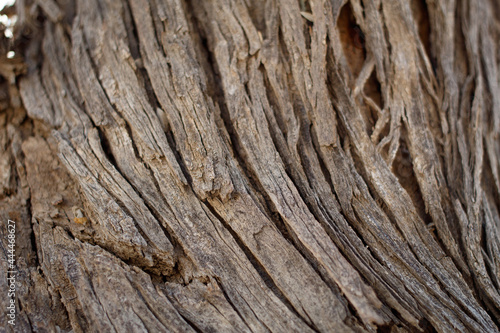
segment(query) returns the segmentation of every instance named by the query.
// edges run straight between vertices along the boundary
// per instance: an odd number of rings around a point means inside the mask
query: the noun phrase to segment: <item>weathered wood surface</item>
[[[24,72],[11,60],[3,59],[0,72],[3,76],[0,121],[0,218],[18,221],[17,248],[19,279],[17,331],[64,332],[343,332],[378,331],[499,332],[500,322],[500,73],[500,5],[494,0],[364,0],[206,0],[119,0],[17,1],[20,24],[18,54],[27,66]],[[13,330],[2,315],[0,331]],[[5,254],[5,224],[1,224],[2,248]],[[8,288],[2,273],[0,291]]]

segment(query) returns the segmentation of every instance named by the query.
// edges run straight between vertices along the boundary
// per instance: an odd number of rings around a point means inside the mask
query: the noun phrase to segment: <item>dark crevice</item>
[[[431,51],[431,29],[430,18],[426,2],[426,0],[417,0],[411,1],[409,3],[411,7],[419,38],[422,43],[428,59],[430,60],[431,64],[435,64],[436,60]],[[435,66],[432,67],[435,69]]]
[[[383,107],[383,103],[381,89],[381,85],[378,79],[376,73],[374,69],[369,78],[365,84],[363,90],[367,97],[371,98],[375,103],[382,111]],[[372,119],[375,124],[378,119],[378,115],[372,112]]]
[[[426,211],[425,203],[415,174],[412,159],[406,140],[406,130],[403,125],[399,148],[392,164],[392,172],[398,179],[400,184],[406,191],[410,197],[415,208],[422,221],[427,225],[431,225],[432,221],[432,217]]]
[[[193,189],[193,181],[188,169],[180,152],[177,148],[177,145],[174,134],[173,134],[172,130],[168,130],[165,134],[166,134],[167,140],[171,149],[174,154],[176,160],[183,174],[187,181],[190,188]],[[170,127],[170,123],[168,126]],[[194,189],[193,192],[194,194]]]
[[[342,7],[337,22],[337,29],[338,29],[345,56],[353,78],[357,78],[361,70],[366,59],[365,38],[364,34],[361,28],[357,23],[350,3],[348,3]]]
[[[124,13],[122,15],[127,35],[127,38],[129,49],[134,60],[140,59],[139,39],[137,34],[137,30],[132,16],[131,11],[130,5],[128,1],[124,1],[123,4]]]
[[[291,180],[309,209],[314,215],[323,225],[332,239],[346,256],[352,255],[356,252],[356,248],[349,245],[349,240],[354,238],[354,234],[358,234],[360,229],[353,230],[353,234],[348,236],[342,234],[346,227],[343,225],[339,226],[334,221],[331,210],[323,203],[310,198],[306,182],[312,187],[311,174],[305,154],[300,154],[300,149],[309,149],[309,147],[304,148],[299,146],[300,161],[292,161],[306,169],[306,179],[301,178],[301,174],[295,173],[292,162],[285,152],[286,147],[282,143],[286,141],[287,131],[286,126],[282,125],[278,108],[274,109],[274,116],[278,126],[269,126],[273,137],[274,144],[279,153],[285,165],[285,169],[286,173]],[[266,212],[276,224],[286,239],[289,240],[294,236],[288,232],[286,224],[276,210],[255,174],[247,164],[248,160],[245,155],[237,134],[234,128],[228,125],[231,121],[228,110],[225,108],[223,95],[216,69],[211,68],[209,75],[215,84],[208,87],[207,89],[214,89],[211,93],[214,97],[214,101],[218,101],[222,108],[222,117],[225,122],[224,126],[231,136],[231,145],[228,149],[232,149],[242,171],[243,176],[246,177],[247,183],[252,196],[257,198],[264,208]],[[423,202],[422,195],[417,182],[407,147],[403,136],[395,161],[392,166],[392,171],[398,177],[400,184],[409,183],[405,185],[402,185],[409,194],[422,220],[427,223],[431,222],[430,214],[425,213],[425,206]],[[428,23],[429,19],[425,2],[426,1],[422,0],[412,4],[420,38],[429,57],[432,57],[431,52],[432,51],[429,40],[430,30]],[[364,49],[363,33],[356,24],[350,24],[346,27],[348,36],[343,36],[348,40],[351,53],[358,54],[351,47]],[[167,130],[166,136],[169,144],[174,152],[177,160],[190,185],[192,185],[192,181],[189,177],[189,173],[184,164],[181,154],[177,149],[175,139],[171,131]],[[265,270],[259,262],[252,262],[257,260],[244,245],[241,245],[237,235],[234,235],[234,231],[228,229],[245,253],[266,283],[271,283],[262,276],[265,275],[270,278]],[[144,79],[144,85],[151,105],[158,107],[158,102],[152,90],[147,89],[152,87],[147,73],[143,68],[139,68],[138,75]],[[104,153],[108,159],[116,168],[120,174],[121,174],[110,148],[108,140],[102,131],[106,131],[102,128],[98,128],[101,142]],[[139,51],[137,47],[137,38],[135,28],[127,23],[127,33],[130,40],[135,38],[131,43],[130,47],[132,55],[135,59],[139,58]],[[334,200],[339,200],[335,196],[332,180],[325,164],[321,157],[318,147],[316,146],[316,152],[322,173],[331,189]],[[394,217],[386,206],[372,189],[369,200],[374,200],[381,206],[383,211],[392,222],[396,229],[402,234],[398,228]],[[358,172],[364,180],[368,179],[360,157],[353,151],[354,159],[354,169],[353,173]],[[379,91],[374,93],[374,97],[380,97],[380,84],[375,80],[376,76],[373,72],[365,87],[365,93],[370,96],[366,88],[372,88]],[[488,170],[483,172],[483,189],[487,187],[486,184],[492,184],[493,180],[490,174],[492,172],[488,167]],[[251,13],[252,19],[259,25],[265,24],[262,19],[261,13]],[[143,199],[144,202],[152,214],[159,222],[161,218],[160,213],[154,209]],[[492,195],[496,206],[499,207],[500,198],[496,191],[486,193]],[[151,177],[155,183],[156,189],[161,192],[158,182],[149,166],[146,166],[150,173]],[[170,241],[173,236],[173,232],[170,236],[170,230],[166,231],[166,223],[161,219],[164,232]],[[421,321],[427,324],[427,326],[423,328],[425,332],[434,332],[432,325],[425,320]],[[489,310],[487,310],[494,322],[498,325],[498,312],[493,313]],[[344,130],[339,129],[342,145],[348,137]],[[304,23],[306,40],[309,35],[311,23]],[[307,2],[301,1],[301,9],[310,13],[310,8],[306,8]],[[130,20],[130,9],[127,5],[124,21]],[[372,126],[377,120],[373,112],[367,116],[373,118],[373,122],[366,122]],[[191,323],[188,319],[183,317],[196,331],[201,332],[202,330]],[[36,249],[36,241],[32,232],[31,237],[31,244]],[[492,305],[486,300],[482,300],[483,304],[491,309]],[[388,331],[389,327],[379,327],[378,331],[383,332]],[[190,0],[188,5],[192,7],[197,6],[197,2]],[[486,236],[483,228],[482,243],[483,248]],[[136,156],[140,156],[135,145],[132,143]],[[382,138],[389,130],[389,125],[386,125]],[[348,61],[353,62],[357,58],[348,56]],[[131,129],[127,123],[127,130],[132,139]],[[352,69],[357,64],[348,63],[351,68],[355,74],[356,71]],[[236,309],[224,292],[224,295],[232,307]],[[268,98],[273,106],[274,105],[271,96],[268,91]],[[206,45],[206,39],[202,41],[204,49],[208,49]],[[216,64],[211,54],[211,65]],[[142,196],[133,185],[131,185],[141,198]],[[209,204],[205,203],[210,210],[215,210]],[[364,245],[364,239],[358,236],[359,240]],[[372,253],[376,260],[381,261],[379,257]],[[361,220],[355,210],[354,212],[357,219]],[[481,288],[476,285],[476,291],[480,292]],[[174,271],[178,269],[178,263],[175,264]],[[325,227],[325,223],[330,223],[329,227]],[[28,201],[28,210],[31,210],[31,208]],[[457,21],[457,27],[462,25]],[[310,41],[308,41],[308,50],[310,47]],[[260,4],[255,7],[264,7]],[[452,178],[451,171],[448,177]],[[443,293],[447,290],[442,287]],[[379,106],[382,105],[374,99]],[[271,125],[270,118],[267,123]],[[492,163],[487,160],[485,164]],[[458,181],[456,186],[461,186]],[[421,264],[424,268],[428,265]],[[431,58],[433,65],[435,60]],[[162,198],[166,205],[166,199]],[[344,216],[345,212],[339,212]],[[225,222],[219,217],[222,223]],[[263,274],[259,269],[264,270]],[[353,313],[354,309],[349,308]],[[85,314],[78,314],[83,317]],[[310,140],[308,138],[300,140]],[[291,242],[296,246],[296,242]],[[491,270],[487,272],[491,275]],[[261,20],[263,23],[256,22]],[[350,7],[348,5],[343,8]],[[483,168],[487,168],[483,164]],[[450,183],[452,187],[454,183]],[[38,265],[38,257],[36,261]],[[360,262],[364,262],[361,258]],[[125,178],[130,183],[129,179]],[[304,254],[299,250],[302,255]]]
[[[73,240],[78,240],[82,243],[87,243],[93,246],[98,246],[105,250],[106,251],[113,254],[113,252],[109,249],[102,246],[102,244],[98,244],[94,239],[85,234],[84,235],[85,238],[80,237],[83,235],[79,235],[73,232],[73,230],[67,227],[63,227],[63,230],[67,233],[69,238]],[[121,258],[119,259],[123,261],[127,260],[128,259]],[[55,228],[56,224],[52,227]]]
[[[111,149],[111,146],[105,134],[104,130],[99,127],[94,127],[97,129],[102,148],[105,155],[109,161],[117,170],[119,169],[116,161]]]
[[[165,284],[166,283],[174,283],[179,284],[185,286],[187,285],[183,279],[180,272],[181,270],[180,263],[179,265],[179,260],[177,260],[174,265],[171,271],[171,274],[159,276],[155,276],[155,278],[153,282],[161,284],[161,283]]]
[[[45,59],[49,59],[56,64],[51,64],[51,68],[53,68],[60,74],[61,86],[69,88],[64,90],[64,94],[69,93],[72,99],[78,103],[82,103],[82,96],[79,94],[78,89],[73,73],[71,71],[70,60],[66,51],[71,49],[72,45],[71,37],[66,30],[58,30],[56,25],[49,22],[46,28],[47,30],[47,36],[45,41],[42,45],[42,52]]]
[[[247,326],[248,327],[250,327],[245,319],[245,316],[242,315],[240,311],[232,301],[222,283],[218,277],[214,277],[214,279],[222,293],[222,294],[227,302],[235,312],[236,313],[237,313],[240,318]]]
[[[205,93],[215,102],[219,102],[223,101],[220,85],[221,85],[220,76],[214,72],[213,63],[213,56],[209,50],[208,42],[206,32],[204,31],[202,22],[199,22],[196,16],[197,12],[194,6],[198,6],[198,3],[193,4],[189,1],[183,1],[182,3],[187,22],[189,29],[193,47],[195,50],[194,55],[197,61],[205,75],[207,80],[206,84],[202,88],[204,93]]]
[[[483,207],[483,212],[480,217],[481,233],[479,246],[483,252],[482,254],[484,263],[485,270],[494,288],[499,288],[498,281],[495,275],[495,271],[492,265],[490,265],[495,258],[493,258],[494,253],[491,253],[488,248],[488,241],[495,241],[494,239],[495,235],[488,235],[485,225],[486,223],[485,219],[487,218],[486,207]],[[500,309],[497,308],[494,303],[490,301],[486,295],[482,292],[480,287],[474,282],[474,290],[478,296],[478,303],[482,303],[483,307],[488,313],[495,324],[500,328]],[[491,190],[486,190],[485,198],[490,204],[491,200],[491,192],[496,192]],[[496,209],[496,207],[490,207],[490,215],[492,213],[491,209]],[[491,222],[495,223],[492,216],[490,216]],[[482,188],[483,190],[490,188],[487,186]]]
[[[310,21],[302,16],[303,26],[303,33],[305,44],[305,48],[308,53],[309,58],[311,58],[312,49],[311,48],[313,31],[314,27],[313,26],[313,22]],[[306,11],[308,12],[306,13],[310,13],[310,9]],[[309,4],[308,1],[307,4]]]
[[[424,319],[423,319],[419,328],[417,328],[404,324],[399,324],[395,325],[391,324],[390,325],[378,326],[376,332],[377,333],[390,333],[397,332],[402,331],[400,332],[421,333],[437,333],[437,332],[429,322]]]
[[[37,74],[40,78],[39,79],[40,84],[41,82],[41,86],[45,95],[46,96],[50,96],[45,86],[42,74],[42,69],[40,69]],[[48,101],[50,104],[50,110],[47,110],[48,113],[52,115],[56,114],[55,109],[56,111],[56,109],[53,102],[51,98],[47,98],[46,101]]]
[[[480,299],[480,303],[489,316],[493,322],[497,327],[498,328],[500,328],[500,309],[492,302],[488,301],[487,298],[480,294],[481,295]]]
[[[182,311],[178,311],[179,314],[182,318],[195,332],[199,333],[203,333],[204,331],[200,328],[193,322],[184,315],[183,316]]]
[[[289,309],[293,313],[307,324],[311,329],[316,330],[307,320],[299,315],[292,305],[275,284],[263,266],[244,243],[241,239],[225,220],[219,215],[208,201],[202,200],[197,196],[199,200],[203,202],[210,211],[222,224],[230,233],[240,248],[245,254],[247,258],[259,274],[266,285]],[[222,114],[228,116],[224,118],[232,143],[232,147],[236,147],[234,154],[237,158],[241,166],[246,170],[245,174],[248,181],[254,185],[253,189],[258,188],[258,193],[265,193],[263,187],[259,184],[254,183],[252,180],[257,180],[258,178],[255,174],[246,168],[247,163],[240,156],[238,147],[240,147],[238,138],[231,134],[235,132],[230,119],[228,119],[229,115],[223,104],[222,108],[227,112],[222,111]],[[175,148],[176,144],[174,136],[171,132],[167,132],[167,137],[171,146],[175,149],[172,150],[175,152],[176,158],[191,188],[192,188],[192,180],[181,155]],[[268,208],[267,213],[269,218],[280,216],[276,213],[272,213]],[[281,230],[285,229],[283,222],[277,224],[281,226]]]
[[[246,165],[249,165],[244,157],[239,157],[243,159],[239,163],[245,166],[247,178],[251,179],[253,188],[258,190],[258,193],[260,193],[265,201],[265,206],[268,216],[274,223],[282,235],[301,255],[311,266],[326,285],[330,287],[336,295],[340,295],[340,292],[336,283],[329,278],[328,275],[314,257],[309,254],[307,249],[303,245],[294,234],[294,233],[283,219],[269,196],[253,171],[246,169]],[[289,178],[294,182],[293,181],[293,177]],[[234,144],[232,145],[236,146],[238,145]],[[236,138],[235,140],[240,140]],[[296,188],[297,184],[295,184]]]
[[[366,8],[363,0],[360,0],[360,5],[362,9],[362,14],[364,20],[366,17],[366,12],[365,8]]]
[[[156,111],[160,107],[160,103],[159,103],[155,92],[150,80],[149,75],[146,69],[141,67],[138,71],[137,75],[139,79],[139,80],[142,84],[144,86],[149,103],[151,105],[152,109]]]
[[[104,13],[105,12],[103,7],[103,3],[102,5],[101,1],[94,1],[93,3],[95,4],[97,8],[96,12],[98,13],[100,14],[98,14],[101,21],[103,21],[103,18],[102,13]],[[79,14],[81,13],[76,13]]]
[[[368,283],[376,292],[378,297],[384,294],[384,289],[397,301],[399,305],[417,319],[420,317],[414,304],[408,304],[408,300],[401,297],[399,289],[391,283],[388,283],[384,277],[378,274],[378,269],[374,268],[371,262],[367,264],[363,262],[361,265],[357,265],[357,269],[367,275]],[[400,281],[400,279],[393,274],[392,270],[386,267],[385,262],[388,260],[382,258],[366,244],[362,238],[358,234],[359,230],[353,230],[353,231],[361,241],[363,245],[369,252],[371,256],[374,260],[382,269],[387,271],[387,274],[391,274]],[[391,311],[393,316],[403,323],[410,325],[396,309],[391,308],[389,304],[386,304]],[[363,220],[355,209],[354,214],[359,221]],[[412,291],[405,289],[408,294],[412,295]],[[382,297],[380,301],[386,301]],[[398,258],[397,260],[401,262],[402,260]]]
[[[373,264],[365,259],[364,255],[359,254],[359,249],[366,249],[375,263],[381,265],[382,260],[376,252],[371,249],[359,231],[348,223],[349,219],[340,210],[339,213],[344,220],[345,225],[341,227],[337,225],[335,218],[331,214],[330,210],[326,208],[323,204],[319,204],[318,207],[327,218],[323,223],[325,224],[325,230],[338,247],[341,252],[349,259],[351,264],[356,267],[359,271],[367,273],[367,278],[372,277],[387,286],[387,284],[380,277],[373,266]],[[364,221],[355,209],[353,211],[354,217],[358,221]],[[393,288],[388,285],[388,289],[393,290]],[[336,197],[333,192],[332,196]]]
[[[36,238],[33,228],[34,225],[32,216],[31,203],[31,194],[30,196],[26,201],[26,210],[31,225],[30,234],[30,241],[32,248],[33,257],[34,263],[33,262],[35,268],[40,266],[40,261],[38,255],[38,250]],[[33,263],[28,263],[31,264]]]
[[[134,20],[131,14],[130,6],[127,1],[125,7],[126,9],[125,14],[124,14],[128,38],[129,45],[129,49],[134,59],[140,59],[139,42],[139,38],[137,32],[137,28]],[[144,87],[149,103],[154,111],[159,108],[160,104],[150,80],[149,75],[146,69],[142,65],[137,67],[135,73],[139,82]],[[160,40],[157,41],[160,43]]]
[[[347,310],[351,315],[346,318],[346,324],[350,326],[351,327],[364,327],[365,325],[354,306],[349,302],[347,302],[346,306]],[[379,326],[377,325],[377,327],[381,327]]]
[[[246,176],[253,188],[261,196],[264,203],[263,207],[264,207],[267,215],[276,226],[282,235],[301,255],[311,266],[317,273],[320,278],[331,288],[333,287],[335,295],[339,295],[340,293],[334,282],[329,282],[324,278],[327,274],[321,271],[318,267],[318,262],[311,256],[307,254],[307,251],[294,234],[294,233],[285,222],[269,196],[260,182],[256,174],[249,168],[247,166],[246,158],[241,156],[240,154],[237,154],[239,163],[242,167]],[[239,148],[239,140],[237,134],[235,135],[231,135],[232,143],[233,147]],[[229,121],[228,127],[232,128],[231,122]],[[236,151],[240,151],[238,148]]]

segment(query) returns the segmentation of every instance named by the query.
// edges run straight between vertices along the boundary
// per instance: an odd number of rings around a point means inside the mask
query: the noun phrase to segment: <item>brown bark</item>
[[[498,332],[500,323],[500,73],[500,7],[495,0],[349,0],[161,0],[17,0],[18,25],[14,42],[16,58],[1,62],[0,202],[2,266],[0,290],[8,291],[8,219],[16,221],[17,307],[16,327],[9,324],[7,315],[0,317],[0,331],[129,332],[338,332],[379,331]],[[0,305],[5,310],[9,300],[2,295]]]

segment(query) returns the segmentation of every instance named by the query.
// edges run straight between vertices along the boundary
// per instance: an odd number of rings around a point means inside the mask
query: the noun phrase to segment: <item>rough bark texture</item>
[[[1,253],[6,257],[6,220],[16,220],[18,282],[16,331],[61,332],[408,332],[500,332],[500,73],[500,4],[495,0],[79,0],[18,0],[17,56],[1,60],[0,167]],[[4,315],[0,316],[0,331],[13,331]],[[4,273],[0,276],[0,290],[8,290]],[[8,271],[5,259],[1,259],[2,272]],[[5,310],[7,298],[2,295],[0,305]]]

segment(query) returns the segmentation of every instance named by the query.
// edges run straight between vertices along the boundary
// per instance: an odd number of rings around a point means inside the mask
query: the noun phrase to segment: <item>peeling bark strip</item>
[[[8,325],[6,315],[0,321],[6,331],[121,332],[500,332],[500,46],[500,5],[494,0],[348,0],[76,0],[17,0],[20,27],[14,43],[18,58],[0,65],[0,161],[0,252],[6,257],[6,220],[17,220],[18,291],[16,328]],[[7,290],[7,280],[1,275],[0,290]],[[24,74],[19,60],[22,55],[27,69]],[[1,260],[2,272],[7,269],[7,260]],[[0,298],[2,309],[9,298]]]

